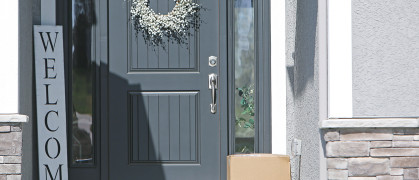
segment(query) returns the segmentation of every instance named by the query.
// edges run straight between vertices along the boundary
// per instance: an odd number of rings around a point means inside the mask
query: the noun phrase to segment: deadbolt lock
[[[215,67],[217,64],[217,57],[215,56],[210,56],[209,59],[209,66],[211,67]]]

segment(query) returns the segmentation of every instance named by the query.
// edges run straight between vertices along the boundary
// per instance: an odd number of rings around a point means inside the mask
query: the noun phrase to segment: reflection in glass
[[[92,29],[95,19],[93,11],[93,0],[72,0],[72,82],[72,158],[71,160],[73,164],[92,164],[93,162],[94,145],[93,140],[94,130],[92,114],[93,116],[93,80],[92,57]]]
[[[251,153],[255,152],[254,148],[255,126],[255,58],[254,25],[254,11],[253,0],[234,0],[234,46],[235,68],[235,123],[236,121],[235,130],[235,153]]]

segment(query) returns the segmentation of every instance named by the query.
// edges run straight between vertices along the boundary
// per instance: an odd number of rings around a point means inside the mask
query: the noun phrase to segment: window
[[[230,111],[229,115],[230,129],[230,145],[229,154],[240,153],[272,153],[271,108],[271,51],[270,7],[269,1],[245,0],[229,1],[230,12],[229,10],[228,25],[229,36],[228,47],[233,47],[228,50],[228,59],[232,59],[228,62],[228,66],[234,70],[229,73],[229,95]]]
[[[256,68],[255,33],[255,23],[254,0],[234,0],[234,12],[233,16],[234,28],[234,53],[234,86],[235,90],[234,97],[235,131],[235,153],[251,153],[255,152],[255,143],[256,97],[257,93],[256,82]]]
[[[71,162],[74,164],[93,164],[94,160],[94,137],[95,133],[94,118],[94,78],[93,55],[92,51],[93,47],[93,27],[95,23],[95,17],[93,11],[94,7],[93,0],[72,0],[72,18],[71,23],[72,27],[71,38],[72,36],[71,53],[71,89],[72,119],[71,130],[72,139]]]

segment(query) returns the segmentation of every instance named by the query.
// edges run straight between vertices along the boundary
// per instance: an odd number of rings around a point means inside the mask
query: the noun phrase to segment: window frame
[[[76,164],[72,163],[72,124],[73,120],[72,115],[72,65],[72,60],[71,49],[73,41],[72,40],[72,6],[71,1],[56,1],[56,24],[63,26],[64,38],[64,61],[66,88],[66,96],[67,108],[66,106],[67,114],[67,147],[68,171],[69,177],[77,179],[100,179],[101,173],[101,155],[102,157],[101,148],[101,133],[100,129],[101,125],[100,96],[101,96],[100,85],[100,70],[99,72],[100,58],[99,50],[100,41],[98,41],[100,29],[102,25],[99,19],[104,17],[99,17],[100,13],[98,12],[101,0],[91,0],[96,4],[93,7],[97,16],[97,24],[92,27],[92,41],[94,45],[92,45],[92,55],[97,58],[92,58],[92,102],[92,106],[93,135],[93,144],[94,150],[93,157],[94,159],[92,164]]]
[[[255,147],[255,153],[270,153],[272,152],[271,103],[271,29],[270,25],[271,21],[270,16],[270,0],[254,0],[255,42],[256,74],[255,80],[256,82],[255,129]],[[234,1],[227,1],[228,12],[227,19],[227,24],[226,26],[228,30],[227,36],[228,40],[228,86],[229,97],[228,102],[229,140],[229,154],[235,154],[235,129],[234,97],[235,93],[234,72],[234,24],[232,23],[234,18]]]

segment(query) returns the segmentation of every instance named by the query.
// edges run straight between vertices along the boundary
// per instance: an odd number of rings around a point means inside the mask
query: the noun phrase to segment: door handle
[[[216,112],[216,89],[218,89],[218,76],[216,74],[212,73],[213,74],[209,74],[209,88],[211,91],[211,97],[210,112],[213,114],[217,113]]]

